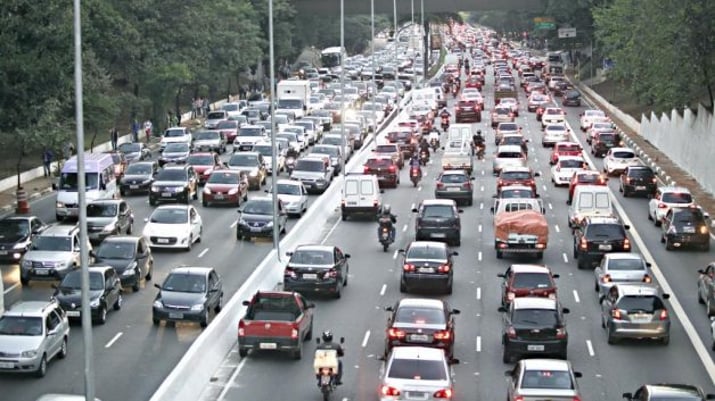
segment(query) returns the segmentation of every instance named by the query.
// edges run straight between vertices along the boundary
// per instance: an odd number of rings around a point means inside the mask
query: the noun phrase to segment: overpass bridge
[[[398,14],[403,15],[411,14],[413,3],[415,13],[419,13],[423,1],[425,13],[437,13],[466,11],[509,10],[543,8],[543,0],[395,0]],[[340,14],[340,0],[293,0],[297,11],[301,13],[308,13],[334,16]],[[371,14],[371,0],[344,0],[344,10],[346,15],[357,14]],[[374,0],[375,14],[393,14],[393,0]]]

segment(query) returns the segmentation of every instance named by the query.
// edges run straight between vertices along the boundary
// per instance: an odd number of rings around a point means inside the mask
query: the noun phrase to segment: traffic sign
[[[576,33],[576,28],[559,28],[558,31],[558,36],[560,39],[563,38],[574,38],[577,36]]]
[[[538,22],[540,23],[536,23],[535,29],[540,30],[552,30],[556,28],[555,23],[551,22]]]

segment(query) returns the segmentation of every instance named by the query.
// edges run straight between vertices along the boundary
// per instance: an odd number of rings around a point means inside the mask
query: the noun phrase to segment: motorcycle
[[[285,167],[288,174],[288,175],[292,174],[292,172],[294,169],[296,161],[294,157],[288,157],[285,162]]]
[[[414,166],[410,168],[410,178],[413,184],[413,187],[416,187],[421,179],[421,170],[418,166]]]
[[[380,224],[380,226],[379,241],[383,248],[383,252],[387,252],[390,244],[395,241],[391,238],[391,231],[389,226],[385,224]]]
[[[478,159],[478,160],[482,160],[484,158],[485,150],[485,145],[483,144],[479,144],[481,145],[476,145],[476,155]]]
[[[457,98],[459,90],[460,90],[460,87],[457,85],[456,84],[453,88],[453,94],[454,98]]]
[[[449,117],[447,116],[442,116],[441,119],[441,124],[442,130],[446,132],[449,127]]]
[[[437,151],[440,146],[440,142],[438,139],[434,138],[433,137],[430,141],[430,146],[432,147],[433,151],[433,152],[437,152]]]
[[[314,367],[315,373],[318,378],[318,385],[322,394],[324,401],[328,401],[332,392],[334,392],[337,387],[337,382],[339,365],[338,358],[339,358],[337,350],[329,349],[318,349],[315,351],[314,362]],[[340,344],[344,343],[345,339],[341,336],[340,340]],[[320,345],[320,340],[319,338],[315,340]]]
[[[430,157],[428,152],[424,150],[423,149],[420,153],[420,164],[424,166],[426,166],[429,161],[429,159]]]

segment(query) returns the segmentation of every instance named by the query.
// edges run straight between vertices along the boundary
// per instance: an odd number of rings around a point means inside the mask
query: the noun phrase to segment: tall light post
[[[429,63],[428,58],[429,49],[428,48],[428,41],[427,30],[425,26],[424,4],[424,0],[421,0],[420,9],[421,21],[420,25],[422,34],[423,60],[423,68],[422,81],[424,82],[426,78],[428,63]]]
[[[82,63],[81,14],[80,0],[74,0],[74,63],[75,94],[77,151],[78,208],[80,235],[81,298],[81,317],[84,351],[84,370],[85,400],[95,400],[95,391],[93,357],[92,325],[89,292],[89,255],[87,229],[86,197],[85,193],[86,187],[84,156],[83,96]]]
[[[411,0],[411,22],[414,27],[414,0]]]
[[[393,0],[393,6],[394,28],[394,43],[393,43],[395,50],[395,55],[394,66],[395,64],[394,74],[395,88],[398,88],[398,83],[397,85],[398,77],[398,67],[397,63],[398,57],[398,32],[397,15],[397,11],[396,0]],[[396,102],[397,112],[399,115],[400,109],[400,103],[399,101]]]
[[[270,95],[271,135],[272,157],[271,163],[273,176],[271,182],[272,192],[273,218],[273,244],[276,251],[277,259],[281,261],[280,250],[280,234],[278,220],[277,174],[277,152],[275,139],[277,134],[276,130],[275,115],[275,68],[274,51],[273,18],[273,0],[268,0],[268,14],[269,36],[269,62],[270,84]]]
[[[375,79],[376,62],[375,55],[375,28],[374,5],[374,0],[371,0],[371,32],[372,38],[371,43],[371,47],[372,65],[371,74],[372,90],[375,91],[377,90]],[[368,91],[368,96],[370,93]]]
[[[344,53],[343,55],[344,47],[344,0],[340,0],[340,69],[341,67],[340,76],[341,98],[341,113],[340,124],[341,122],[340,130],[343,148],[342,151],[346,153],[347,142],[345,136],[345,127],[344,123],[345,119],[344,76]],[[345,168],[346,168],[345,161],[345,157],[341,157],[341,172],[344,177],[346,175]]]

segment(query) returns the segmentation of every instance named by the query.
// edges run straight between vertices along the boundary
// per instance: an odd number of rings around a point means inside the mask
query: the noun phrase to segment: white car
[[[619,175],[624,171],[626,167],[642,165],[641,164],[640,160],[632,149],[625,147],[616,147],[610,149],[604,158],[603,167],[603,171],[609,176],[614,176]]]
[[[607,118],[605,112],[595,109],[591,109],[589,110],[585,110],[580,116],[580,127],[582,131],[585,131],[591,124],[595,118]]]
[[[297,135],[297,139],[300,145],[301,151],[306,149],[309,145],[309,141],[305,133],[305,129],[303,126],[295,125],[284,125],[279,127],[280,133],[284,132],[293,133]]]
[[[565,112],[560,108],[551,107],[547,107],[544,111],[541,122],[542,124],[542,128],[550,124],[561,124],[565,123]]]
[[[571,179],[574,173],[585,169],[588,167],[586,162],[582,157],[576,156],[561,156],[551,168],[552,181],[555,186],[565,185],[569,185]]]
[[[594,137],[597,132],[611,131],[611,132],[615,130],[615,126],[609,119],[605,118],[598,118],[591,122],[590,126],[586,128],[586,140],[590,145]]]
[[[662,220],[670,209],[673,207],[689,207],[694,205],[694,198],[688,189],[684,187],[672,186],[666,186],[658,188],[654,197],[649,200],[648,220],[653,220],[656,226],[660,226]]]
[[[266,138],[266,129],[260,125],[245,125],[239,128],[237,135],[233,143],[233,152],[251,150],[254,144],[261,141]]]
[[[553,147],[556,143],[561,142],[568,142],[570,139],[570,130],[562,123],[556,123],[552,124],[549,124],[545,126],[542,138],[542,147]]]
[[[160,151],[163,151],[168,143],[187,143],[190,147],[193,139],[191,132],[185,127],[171,127],[166,130],[160,141]]]
[[[428,116],[432,112],[432,108],[428,105],[424,103],[419,103],[413,105],[410,110],[409,114],[410,118],[420,119],[420,118]]]
[[[321,93],[314,93],[311,97],[310,95],[307,106],[310,110],[318,110],[322,109],[327,102],[327,99],[325,95]]]
[[[286,211],[290,215],[299,217],[308,209],[308,193],[301,181],[298,180],[282,179],[276,182],[277,192],[277,196],[283,205]],[[265,191],[270,193],[270,189]]]
[[[269,174],[272,174],[272,146],[270,142],[258,142],[253,145],[252,152],[257,152],[261,154],[263,158],[265,164],[266,170]],[[285,157],[281,152],[277,152],[277,157],[276,161],[277,165],[277,170],[279,173],[284,170],[285,164]]]
[[[242,113],[248,106],[248,102],[245,100],[241,100],[234,102],[229,102],[222,105],[221,109],[227,112],[227,118],[231,119],[230,118],[242,115]]]
[[[201,241],[202,229],[202,220],[196,209],[190,205],[162,205],[155,209],[149,218],[145,219],[146,224],[143,230],[142,235],[152,248],[177,248],[190,251],[193,243]]]
[[[297,134],[288,132],[280,132],[276,135],[276,139],[282,139],[288,142],[289,147],[293,149],[295,152],[299,153],[303,150]]]

